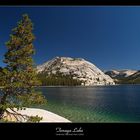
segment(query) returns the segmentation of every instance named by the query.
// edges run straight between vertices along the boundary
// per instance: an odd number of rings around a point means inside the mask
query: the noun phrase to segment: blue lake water
[[[47,98],[48,102],[45,106],[40,106],[38,107],[43,108],[49,110],[62,116],[65,117],[73,122],[140,122],[140,85],[119,85],[115,86],[106,86],[84,87],[43,87],[36,89],[42,92],[45,96]]]

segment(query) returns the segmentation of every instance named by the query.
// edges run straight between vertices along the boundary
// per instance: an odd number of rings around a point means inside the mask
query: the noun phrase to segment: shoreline
[[[35,88],[43,88],[48,87],[52,88],[51,87],[53,88],[54,87],[58,88],[67,87],[65,88],[69,87],[67,88],[71,87],[82,88],[86,88],[90,87],[88,88],[93,87],[104,87],[115,86],[113,87],[117,86],[121,86],[134,85],[140,85],[140,84],[117,84],[113,85],[101,85],[87,86],[35,86]]]
[[[140,84],[117,84],[113,85],[101,85],[87,86],[34,86],[34,88],[40,88],[38,87],[42,88],[45,87],[43,88],[48,87],[59,87],[57,88],[61,87],[59,88],[64,87],[79,87],[80,89],[80,87],[84,88],[93,87],[103,87],[101,86],[105,87],[114,86],[127,85],[140,85]],[[0,90],[1,89],[5,87],[0,86]]]

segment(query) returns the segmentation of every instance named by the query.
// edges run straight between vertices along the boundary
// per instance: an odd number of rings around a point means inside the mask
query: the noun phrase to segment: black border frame
[[[29,5],[27,6],[31,5],[29,6],[34,5],[57,5],[55,6],[62,5],[80,5],[78,6],[83,5],[104,5],[102,6],[107,5],[121,5],[119,6],[124,5],[140,5],[140,1],[136,0],[0,0],[0,5],[10,5],[10,6],[14,5],[12,6],[17,5]]]
[[[26,139],[31,138],[31,139],[36,138],[40,138],[49,139],[49,136],[54,137],[64,137],[64,136],[68,137],[70,135],[58,136],[56,134],[56,127],[60,127],[64,129],[70,129],[77,128],[81,127],[83,130],[83,134],[85,135],[79,136],[80,135],[76,136],[76,137],[85,137],[90,136],[95,139],[97,138],[98,139],[103,137],[103,139],[107,138],[111,138],[112,139],[117,138],[122,139],[122,135],[127,136],[132,136],[133,138],[139,134],[140,133],[136,132],[140,130],[140,124],[138,123],[35,123],[37,124],[31,123],[1,123],[0,126],[0,134],[2,138],[2,134],[5,138],[8,136],[11,138],[15,138],[16,136],[14,135],[18,134],[17,138],[19,139],[22,138]],[[86,1],[80,0],[0,0],[0,6],[82,6],[93,6],[91,5],[98,6],[140,6],[140,1],[134,0],[131,1],[127,0],[84,0]],[[73,135],[69,137],[75,137],[75,136]],[[7,133],[5,136],[5,132]]]

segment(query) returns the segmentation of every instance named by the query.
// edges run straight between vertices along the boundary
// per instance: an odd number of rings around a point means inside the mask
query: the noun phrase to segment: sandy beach
[[[19,114],[31,116],[35,116],[38,115],[38,116],[43,118],[40,122],[44,123],[46,122],[55,123],[59,122],[57,123],[62,122],[63,124],[63,122],[67,123],[68,122],[72,122],[67,119],[56,114],[46,110],[34,108],[27,108],[24,110],[19,110],[17,111],[16,107],[15,109],[14,107],[14,111],[18,112]],[[11,121],[16,121],[16,119],[11,115],[12,116],[7,116],[6,112],[5,114],[6,118],[7,119]],[[20,122],[26,122],[26,120],[19,116],[16,117],[20,118]],[[9,112],[13,113],[13,110],[12,112],[9,108],[8,111],[11,111]]]

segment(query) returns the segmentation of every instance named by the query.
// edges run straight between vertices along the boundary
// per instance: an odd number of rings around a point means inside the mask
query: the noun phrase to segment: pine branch
[[[25,115],[22,114],[17,112],[12,108],[9,109],[14,112],[11,112],[7,110],[5,110],[7,114],[6,118],[8,116],[10,116],[11,121],[13,116],[15,118],[17,122],[21,122],[22,119],[27,120],[30,118],[29,116]]]

